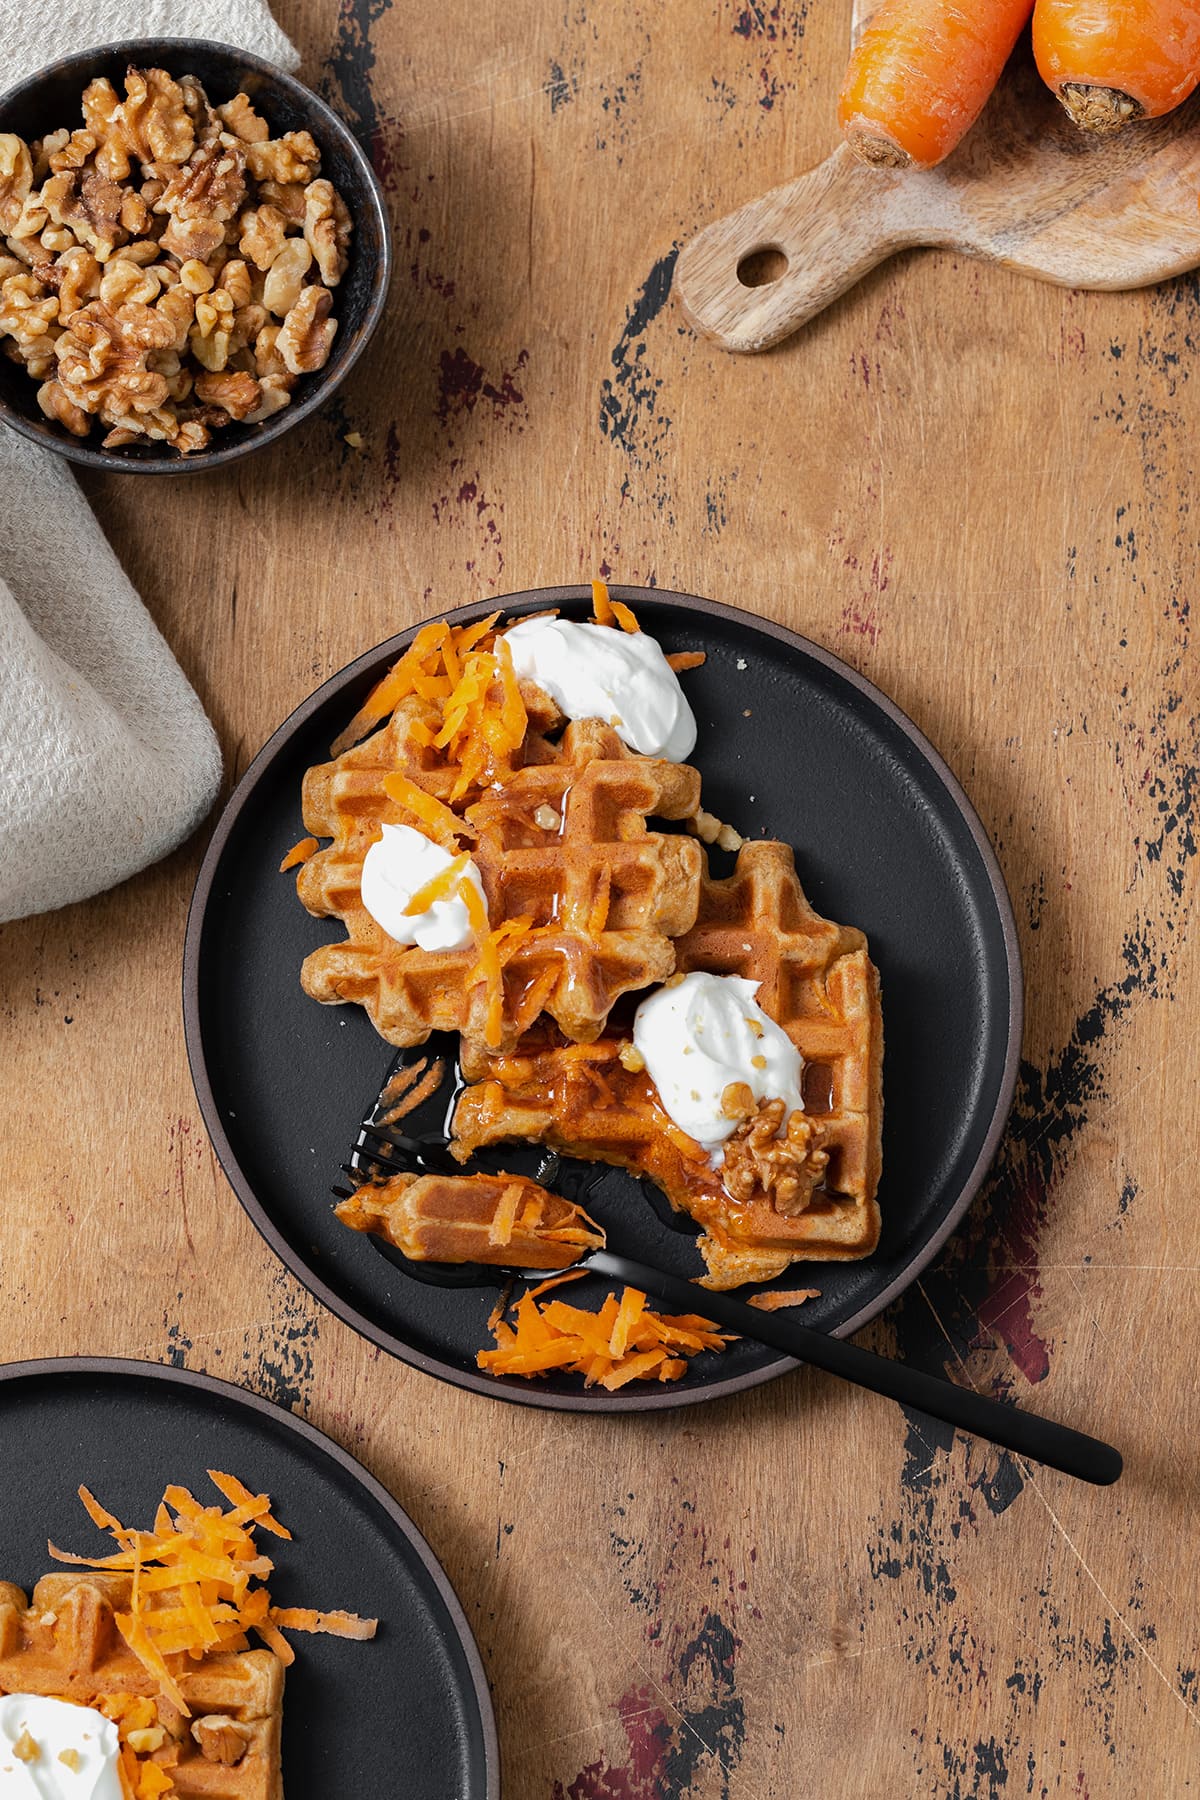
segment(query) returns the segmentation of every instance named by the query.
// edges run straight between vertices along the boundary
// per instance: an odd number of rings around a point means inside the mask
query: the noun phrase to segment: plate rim
[[[660,1387],[648,1393],[582,1391],[576,1395],[549,1392],[530,1382],[527,1391],[426,1354],[373,1322],[329,1285],[284,1238],[255,1194],[225,1130],[209,1076],[200,1018],[200,942],[220,860],[241,814],[278,751],[339,691],[351,687],[379,659],[401,654],[429,619],[469,624],[492,612],[530,611],[589,598],[590,584],[576,583],[520,590],[424,616],[338,669],[300,702],[268,737],[229,794],[200,863],[189,907],[183,951],[182,988],[185,1046],[200,1115],[225,1177],[259,1234],[302,1285],[358,1334],[420,1372],[489,1398],[558,1412],[623,1413],[673,1410],[741,1394],[802,1366],[799,1360],[781,1354],[763,1366],[676,1394]],[[1013,906],[995,850],[965,790],[938,750],[893,700],[843,659],[789,627],[736,606],[669,589],[609,583],[610,594],[633,605],[665,602],[685,612],[716,618],[765,635],[841,678],[885,715],[934,772],[976,846],[999,919],[1007,973],[1008,1026],[1004,1062],[991,1118],[977,1156],[944,1220],[884,1288],[831,1334],[844,1339],[873,1320],[923,1273],[962,1220],[981,1187],[1009,1118],[1018,1074],[1024,1014],[1023,968]]]
[[[467,1665],[482,1728],[485,1784],[480,1800],[500,1800],[500,1753],[495,1714],[485,1668],[473,1631],[451,1581],[418,1527],[387,1488],[336,1440],[290,1410],[238,1384],[204,1372],[138,1358],[67,1356],[38,1358],[0,1364],[0,1385],[21,1379],[65,1374],[118,1376],[131,1380],[150,1379],[201,1390],[281,1424],[353,1477],[399,1529],[431,1581],[447,1613]]]

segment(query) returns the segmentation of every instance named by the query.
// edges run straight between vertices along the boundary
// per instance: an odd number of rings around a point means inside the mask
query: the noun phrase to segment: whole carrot
[[[864,31],[852,55],[840,95],[838,117],[848,144],[863,161],[891,167],[932,168],[951,152],[974,123],[992,91],[1032,9],[1033,0],[885,0]]]
[[[1194,0],[1036,0],[1033,28],[1033,45],[1040,74],[1079,126],[1098,134],[1114,133],[1132,120],[1160,116],[1174,109],[1192,92],[1200,78],[1200,5]]]

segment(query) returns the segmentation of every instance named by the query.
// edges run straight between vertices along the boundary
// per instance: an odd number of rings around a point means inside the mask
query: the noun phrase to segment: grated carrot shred
[[[635,615],[629,606],[619,601],[613,600],[611,605],[616,621],[624,632],[628,634],[640,634],[640,626]]]
[[[428,827],[428,834],[445,847],[457,850],[456,835],[469,833],[471,828],[439,800],[403,774],[397,771],[384,776],[383,787],[388,796]]]
[[[591,584],[595,623],[603,625],[611,625],[614,621],[614,614],[607,584],[604,580],[593,580]]]
[[[463,852],[422,886],[414,895],[404,910],[405,916],[416,916],[426,911],[438,901],[448,898],[453,892],[461,877],[468,886],[475,885],[463,874],[470,857],[467,852]]]
[[[300,840],[286,853],[279,866],[279,872],[286,872],[292,868],[307,862],[319,847],[317,838],[309,835]]]
[[[670,653],[666,658],[669,666],[677,673],[685,672],[703,666],[706,661],[707,653],[703,651]]]
[[[687,1357],[702,1350],[721,1350],[733,1337],[693,1314],[675,1317],[652,1312],[640,1290],[626,1288],[620,1299],[610,1294],[598,1311],[576,1308],[554,1298],[539,1307],[537,1299],[561,1278],[557,1278],[526,1293],[517,1305],[511,1325],[499,1308],[489,1321],[496,1347],[478,1352],[477,1365],[497,1375],[539,1376],[555,1368],[583,1375],[587,1386],[599,1383],[611,1392],[636,1379],[676,1380],[686,1371]]]
[[[489,1227],[488,1240],[490,1245],[505,1246],[511,1242],[518,1208],[523,1191],[520,1182],[512,1182],[503,1191]]]
[[[234,1476],[210,1470],[209,1477],[231,1507],[202,1506],[185,1486],[168,1486],[157,1510],[153,1534],[125,1528],[84,1486],[78,1492],[91,1520],[117,1540],[117,1555],[91,1559],[48,1547],[55,1560],[93,1569],[122,1568],[134,1572],[129,1612],[116,1615],[117,1627],[129,1648],[155,1680],[161,1693],[185,1716],[191,1716],[180,1683],[179,1658],[199,1662],[215,1651],[246,1648],[246,1630],[254,1630],[287,1664],[295,1656],[279,1627],[364,1637],[374,1634],[375,1622],[344,1613],[321,1614],[305,1609],[272,1609],[268,1588],[250,1586],[252,1579],[272,1574],[274,1563],[257,1552],[252,1533],[261,1528],[287,1540],[292,1535],[273,1515],[269,1495],[254,1493]]]

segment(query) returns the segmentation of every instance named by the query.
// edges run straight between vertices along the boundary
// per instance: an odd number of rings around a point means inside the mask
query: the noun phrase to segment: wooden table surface
[[[365,1345],[286,1275],[234,1201],[202,1131],[184,1057],[178,993],[185,910],[205,835],[115,893],[2,932],[6,1193],[0,1359],[88,1352],[164,1359],[233,1378],[296,1409],[352,1449],[408,1509],[455,1581],[492,1680],[511,1800],[745,1800],[1177,1796],[1200,1791],[1197,1497],[1195,1086],[1187,1064],[1199,984],[1191,957],[1198,697],[1190,644],[1200,291],[1193,279],[1126,296],[1069,293],[935,253],[889,264],[776,354],[731,359],[689,333],[668,293],[675,250],[701,223],[824,156],[847,28],[842,6],[731,0],[505,0],[286,0],[277,12],[304,50],[304,72],[369,139],[392,208],[398,269],[385,329],[338,402],[260,458],[187,481],[89,480],[100,518],[220,730],[231,781],[293,705],[352,656],[408,623],[478,596],[598,574],[700,592],[786,621],[880,683],[947,755],[995,842],[1016,907],[1028,987],[1024,1056],[1012,1125],[990,1182],[946,1252],[865,1341],[1112,1437],[1128,1458],[1120,1486],[1096,1492],[994,1453],[824,1378],[798,1373],[729,1403],[640,1419],[559,1416],[508,1407],[437,1384]]]

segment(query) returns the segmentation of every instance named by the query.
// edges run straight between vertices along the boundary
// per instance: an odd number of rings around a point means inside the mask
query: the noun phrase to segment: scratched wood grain
[[[106,898],[3,931],[2,1356],[104,1351],[167,1359],[233,1377],[296,1408],[355,1450],[407,1506],[455,1580],[489,1666],[513,1800],[793,1800],[804,1794],[979,1800],[1187,1795],[1198,1790],[1197,1494],[1195,957],[1191,957],[1198,697],[1191,634],[1200,288],[1190,279],[1133,295],[1075,295],[936,253],[909,255],[876,274],[778,353],[734,360],[691,336],[668,295],[675,248],[706,218],[823,157],[847,25],[838,5],[498,0],[288,0],[279,13],[304,47],[306,73],[361,130],[388,185],[399,267],[385,333],[340,402],[261,459],[187,483],[90,482],[102,520],[219,726],[232,779],[292,704],[359,650],[424,614],[484,594],[607,572],[740,602],[807,632],[880,682],[948,755],[996,842],[1017,907],[1029,985],[1026,1050],[1013,1124],[986,1193],[935,1268],[868,1336],[878,1346],[1110,1434],[1129,1457],[1121,1487],[1097,1494],[948,1436],[871,1398],[804,1374],[708,1410],[629,1421],[531,1415],[441,1387],[364,1346],[287,1277],[244,1220],[206,1146],[187,1076],[177,1003],[184,914],[202,840]]]

